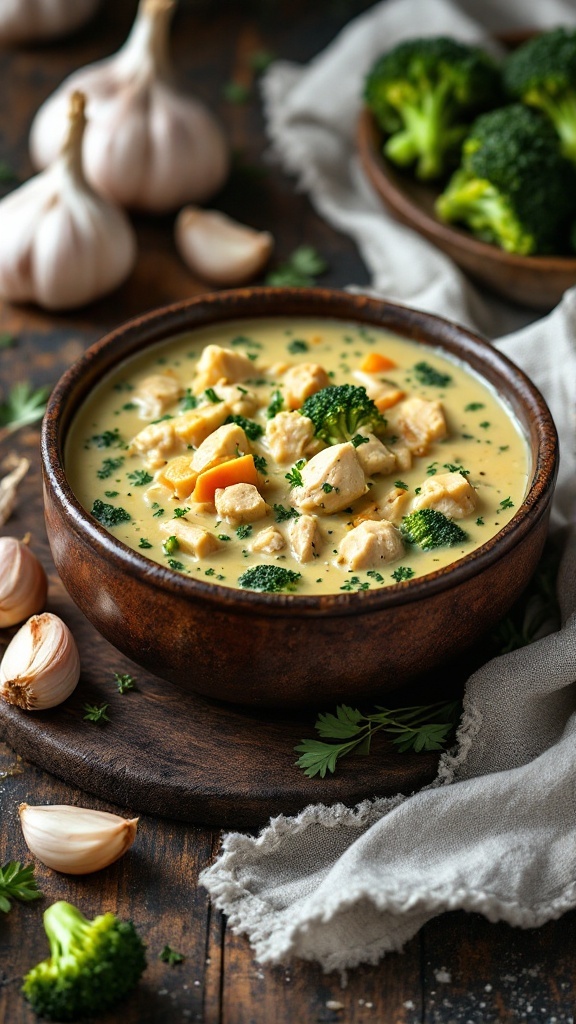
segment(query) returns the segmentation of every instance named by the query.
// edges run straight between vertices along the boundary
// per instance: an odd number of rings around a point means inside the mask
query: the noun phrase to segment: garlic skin
[[[14,302],[34,302],[48,310],[71,309],[85,304],[118,287],[132,270],[136,260],[136,242],[133,230],[124,212],[96,194],[86,182],[82,168],[82,143],[86,123],[83,94],[75,92],[69,99],[68,130],[60,155],[48,169],[30,180],[0,201],[0,296]]]
[[[127,41],[115,55],[80,69],[72,74],[40,108],[32,124],[30,139],[30,152],[34,165],[43,169],[52,161],[62,139],[66,108],[70,92],[80,88],[88,97],[88,124],[84,148],[84,163],[86,176],[97,192],[126,207],[157,213],[171,212],[189,201],[202,202],[217,191],[225,181],[229,168],[228,146],[221,128],[203,104],[178,89],[173,78],[168,51],[169,26],[176,0],[140,0],[137,16]]]
[[[16,624],[41,611],[45,606],[47,594],[47,577],[42,565],[26,544],[13,537],[1,537],[0,542],[0,628],[5,628]]]
[[[260,232],[237,222],[221,212],[214,210],[203,210],[193,206],[187,206],[179,213],[175,225],[175,242],[180,255],[189,268],[202,279],[212,284],[224,286],[238,285],[249,281],[261,271],[270,257],[274,243],[272,235],[267,232]]]
[[[118,859],[131,847],[136,835],[139,818],[127,820],[117,814],[68,805],[54,805],[32,806],[24,803],[19,806],[20,821],[25,841],[31,853],[44,865],[56,871],[68,874],[83,875],[103,869]]]
[[[0,43],[14,43],[31,42],[55,38],[68,34],[87,22],[99,5],[100,0],[25,0],[3,0],[0,4]]]
[[[52,613],[45,612],[31,617],[17,632],[7,647],[0,666],[0,698],[25,710],[38,711],[53,707],[64,701],[73,691],[78,683],[80,672],[80,660],[76,644],[69,629],[59,617]]]

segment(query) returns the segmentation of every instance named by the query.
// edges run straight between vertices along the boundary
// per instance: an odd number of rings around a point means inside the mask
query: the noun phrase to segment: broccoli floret
[[[564,155],[576,163],[576,31],[559,28],[529,40],[512,53],[505,64],[504,79],[506,88],[511,97],[543,110],[551,120],[561,141],[561,148]]]
[[[424,180],[438,178],[457,162],[460,145],[473,118],[479,113],[493,108],[502,102],[503,91],[499,69],[491,57],[479,49],[445,37],[411,39],[400,44],[379,58],[366,78],[364,97],[384,132],[389,136],[384,147],[384,154],[393,162],[403,167],[414,165],[417,177]]]
[[[277,565],[261,564],[247,569],[238,579],[239,585],[244,588],[262,592],[273,593],[284,591],[294,591],[301,574]]]
[[[518,103],[480,116],[474,123],[463,146],[462,166],[455,172],[436,204],[437,211],[442,220],[466,224],[476,236],[509,252],[525,255],[561,252],[568,248],[570,227],[576,213],[576,169],[561,155],[555,130],[544,115]]]
[[[431,508],[424,508],[413,511],[403,518],[400,525],[400,531],[403,538],[407,543],[417,545],[425,551],[444,546],[452,546],[464,542],[469,538],[466,532],[453,521],[441,512]]]
[[[331,385],[320,390],[306,399],[299,411],[313,422],[315,434],[329,445],[350,441],[358,432],[360,428],[381,436],[386,426],[386,420],[379,412],[374,402],[368,396],[365,387],[345,384],[343,385]]]
[[[50,944],[51,956],[31,969],[25,977],[22,991],[36,1013],[51,1020],[72,1021],[80,1017],[100,1015],[122,998],[135,986],[146,966],[145,947],[131,922],[120,921],[113,913],[100,914],[92,921],[87,920],[75,906],[60,900],[48,908],[44,914],[44,926]]]

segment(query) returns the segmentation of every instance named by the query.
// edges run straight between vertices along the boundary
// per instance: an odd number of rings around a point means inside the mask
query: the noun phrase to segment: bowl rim
[[[481,337],[453,321],[366,294],[325,288],[277,288],[264,286],[205,293],[147,312],[123,323],[92,344],[62,376],[51,393],[42,425],[41,454],[44,485],[64,513],[69,527],[103,559],[150,586],[185,599],[207,601],[247,615],[259,611],[269,615],[307,615],[328,616],[365,613],[417,601],[456,586],[488,568],[519,543],[547,510],[554,488],[558,462],[558,439],[552,416],[540,392],[523,371]],[[493,384],[485,372],[480,371],[469,358],[481,363],[505,384],[504,399],[511,406],[510,393],[514,394],[537,430],[540,442],[526,496],[512,518],[498,533],[464,557],[425,576],[373,590],[309,595],[293,593],[271,594],[229,587],[187,576],[147,558],[112,535],[80,504],[67,480],[64,464],[64,442],[80,400],[109,372],[144,349],[188,331],[222,322],[287,317],[314,318],[370,325],[448,352]],[[397,325],[391,328],[377,318],[393,317]]]
[[[423,233],[426,237],[458,248],[466,254],[504,266],[529,269],[551,274],[561,271],[576,274],[576,256],[555,255],[523,255],[508,252],[493,244],[480,240],[464,229],[445,223],[431,214],[407,194],[397,183],[395,177],[402,172],[391,168],[394,179],[389,171],[387,162],[376,145],[376,141],[381,133],[374,115],[365,105],[360,112],[357,125],[357,140],[360,156],[382,200],[396,212],[403,216],[413,229]],[[433,183],[416,182],[419,186],[433,188]]]

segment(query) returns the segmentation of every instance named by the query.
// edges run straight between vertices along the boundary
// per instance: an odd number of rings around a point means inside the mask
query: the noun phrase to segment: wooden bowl
[[[53,391],[43,424],[42,450],[47,528],[55,564],[70,595],[92,623],[117,648],[154,673],[210,697],[243,704],[278,706],[327,705],[379,695],[462,653],[504,616],[530,579],[544,543],[557,466],[557,436],[550,414],[536,387],[507,359],[464,328],[433,316],[373,298],[321,289],[253,288],[200,296],[147,314],[125,324],[92,346],[64,375]],[[79,503],[69,485],[62,456],[71,418],[94,385],[122,360],[156,342],[191,329],[230,320],[273,316],[328,318],[382,327],[428,346],[438,347],[468,364],[495,387],[513,409],[530,442],[533,471],[528,495],[510,522],[492,540],[452,565],[424,577],[376,591],[310,596],[266,594],[236,590],[180,574],[150,560],[111,536]]]
[[[369,110],[363,109],[358,124],[357,141],[361,163],[364,171],[384,203],[397,219],[415,230],[444,252],[471,277],[505,298],[537,310],[546,311],[554,307],[567,289],[576,283],[576,257],[560,256],[524,256],[508,253],[498,247],[476,239],[471,233],[441,222],[434,213],[434,204],[441,188],[426,185],[398,172],[382,153],[382,134]]]

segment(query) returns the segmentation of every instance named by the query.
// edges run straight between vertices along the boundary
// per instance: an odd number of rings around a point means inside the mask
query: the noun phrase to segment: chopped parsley
[[[181,400],[180,405],[180,412],[184,412],[192,410],[196,408],[198,404],[198,399],[193,393],[190,388],[187,388],[185,394]]]
[[[490,428],[491,424],[489,421],[484,421],[478,425],[483,429],[487,429]]]
[[[428,363],[422,360],[413,367],[414,374],[419,383],[426,386],[444,387],[452,383],[452,379],[451,375],[440,372]]]
[[[331,493],[334,489],[333,484],[332,486],[329,482],[325,481],[322,485],[322,489],[326,494]]]
[[[264,429],[260,424],[241,415],[230,415],[225,420],[225,424],[234,423],[241,427],[249,440],[254,441],[261,437],[264,433]]]
[[[414,570],[409,567],[400,566],[391,574],[393,579],[397,582],[399,582],[411,579],[415,574]]]
[[[129,480],[136,486],[144,486],[152,482],[153,476],[144,470],[136,470],[133,472],[127,474]]]
[[[160,517],[164,515],[164,508],[158,507],[156,511],[154,512],[153,513],[153,517]]]
[[[400,480],[396,480],[394,484],[396,488],[407,491],[408,489],[409,491],[409,485],[404,482],[405,481]]]
[[[268,470],[267,461],[265,457],[257,454],[256,453],[253,457],[255,467],[257,471],[262,474],[266,474]]]
[[[206,388],[204,393],[207,399],[213,404],[217,404],[223,401],[216,393],[212,387]]]
[[[291,506],[287,508],[280,504],[274,504],[273,507],[276,517],[276,522],[281,522],[286,521],[292,518],[299,518],[300,514],[297,509]]]
[[[85,720],[101,724],[110,721],[107,711],[109,707],[109,703],[104,703],[100,705],[85,703],[82,708],[86,712],[83,717]]]
[[[280,391],[276,390],[272,394],[270,403],[266,411],[266,415],[267,419],[272,419],[283,409],[284,403],[283,397]]]
[[[119,492],[115,490],[107,490],[104,492],[105,496],[109,498],[113,498],[118,496]]]
[[[114,672],[114,676],[117,686],[119,694],[125,694],[125,693],[136,689],[136,682],[134,677],[127,673],[121,674]]]
[[[340,587],[340,590],[348,592],[357,591],[355,592],[365,591],[370,588],[370,583],[367,581],[362,582],[357,576],[353,576],[348,580],[346,580],[344,584]]]
[[[369,443],[369,438],[360,434],[356,434],[351,440],[351,442],[355,448],[359,447],[360,445],[365,443]]]
[[[306,459],[299,459],[289,472],[285,474],[285,479],[289,481],[290,488],[299,487],[303,485],[301,469],[306,465]]]
[[[139,548],[142,549],[150,549],[154,546],[145,538],[140,538],[139,544]]]
[[[262,344],[259,342],[247,336],[242,335],[238,335],[231,340],[231,345],[235,347],[242,346],[254,350],[258,350],[262,349]]]
[[[502,510],[509,509],[514,507],[514,503],[511,501],[510,497],[508,497],[499,502],[499,509]]]
[[[308,342],[302,339],[293,339],[288,343],[287,348],[291,354],[295,354],[307,352],[309,350],[309,346]]]
[[[236,530],[236,535],[239,539],[243,540],[248,538],[251,534],[253,528],[251,524],[241,524]]]
[[[384,577],[378,572],[374,570],[368,570],[366,575],[374,579],[378,583],[384,583]]]
[[[131,521],[131,517],[129,513],[121,507],[102,502],[100,499],[96,499],[93,504],[91,514],[103,525],[107,527],[113,527],[125,522]]]
[[[476,525],[478,526],[482,526],[485,525],[483,517],[478,517],[476,521]]]
[[[324,260],[312,246],[305,245],[297,248],[283,264],[266,276],[265,283],[274,286],[308,287],[315,284],[315,278],[326,271],[327,265]]]
[[[471,402],[465,406],[465,410],[463,411],[470,412],[477,411],[481,409],[485,408],[485,404],[480,402]]]
[[[181,518],[185,516],[191,509],[188,507],[182,508],[178,507],[174,509],[173,518]]]
[[[175,570],[181,571],[185,571],[185,567],[183,563],[174,559],[170,558],[168,562],[169,567]]]
[[[106,430],[100,434],[94,435],[87,441],[87,446],[94,446],[98,448],[105,448],[116,447],[125,448],[126,444],[117,427],[113,430]]]

